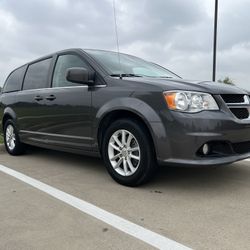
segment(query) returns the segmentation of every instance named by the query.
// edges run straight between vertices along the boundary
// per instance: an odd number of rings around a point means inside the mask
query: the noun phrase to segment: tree
[[[227,84],[231,85],[235,85],[232,79],[228,77],[226,77],[222,80],[220,80],[222,79],[218,80],[218,82]]]

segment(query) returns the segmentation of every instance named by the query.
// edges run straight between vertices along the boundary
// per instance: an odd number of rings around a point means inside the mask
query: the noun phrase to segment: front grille
[[[239,119],[247,119],[249,116],[249,112],[247,108],[230,108],[231,112]]]
[[[222,94],[221,96],[224,101],[227,105],[230,110],[235,117],[242,120],[244,119],[248,119],[249,118],[250,102],[250,97],[246,95],[240,94]]]
[[[244,103],[244,95],[240,94],[222,94],[221,96],[222,98],[225,102],[226,103]]]

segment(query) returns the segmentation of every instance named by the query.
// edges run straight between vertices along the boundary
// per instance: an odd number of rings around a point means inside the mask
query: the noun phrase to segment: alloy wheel
[[[9,124],[6,129],[5,137],[7,146],[9,150],[12,150],[10,151],[14,150],[14,149],[16,145],[16,137],[15,133],[14,128],[11,124]]]
[[[113,134],[110,138],[108,146],[108,154],[110,162],[114,170],[119,174],[123,176],[130,176],[134,174],[138,168],[140,163],[141,158],[140,147],[137,140],[134,135],[130,132],[126,130],[122,129],[120,129],[113,133]]]

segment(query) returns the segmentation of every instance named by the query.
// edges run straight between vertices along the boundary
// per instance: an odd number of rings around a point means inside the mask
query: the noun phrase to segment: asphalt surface
[[[205,168],[172,168],[162,167],[153,181],[148,184],[138,188],[129,188],[116,184],[108,175],[101,160],[88,157],[36,148],[30,149],[25,155],[16,157],[9,156],[1,144],[0,149],[0,164],[29,176],[93,204],[110,212],[178,242],[193,249],[250,249],[250,161],[245,161],[225,166]],[[0,249],[139,249],[153,249],[149,245],[110,226],[6,174],[0,172]]]

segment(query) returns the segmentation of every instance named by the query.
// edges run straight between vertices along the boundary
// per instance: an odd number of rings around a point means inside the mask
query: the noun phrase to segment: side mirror
[[[86,68],[80,67],[74,67],[72,68],[68,68],[66,72],[66,79],[71,82],[76,83],[82,84],[93,85],[94,81],[94,73],[90,73]]]

